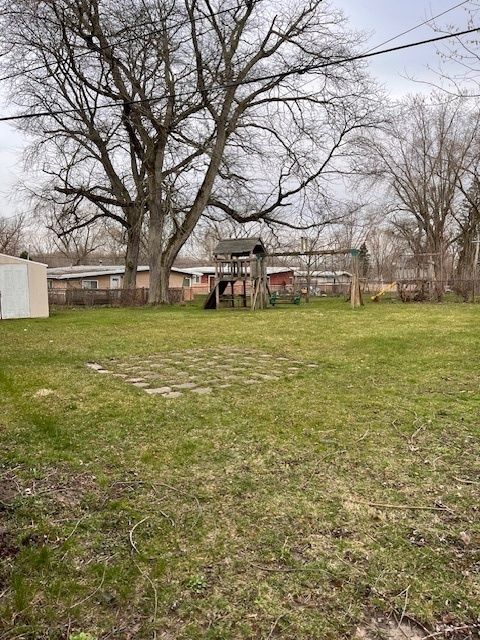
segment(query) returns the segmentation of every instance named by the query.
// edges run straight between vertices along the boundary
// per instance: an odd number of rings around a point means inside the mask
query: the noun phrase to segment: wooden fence
[[[123,289],[92,289],[69,288],[65,289],[49,289],[49,304],[53,306],[103,306],[120,307],[143,306],[147,304],[148,300],[148,288]],[[170,303],[178,303],[193,299],[189,288],[171,288],[169,292]]]

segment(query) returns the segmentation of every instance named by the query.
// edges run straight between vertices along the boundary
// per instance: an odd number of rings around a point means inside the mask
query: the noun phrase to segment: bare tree
[[[18,256],[24,246],[25,233],[26,229],[26,219],[24,215],[18,215],[13,217],[5,218],[0,217],[0,253]]]
[[[408,251],[404,240],[387,221],[381,220],[369,229],[367,237],[368,245],[371,256],[371,263],[372,277],[377,280],[386,281],[392,281],[395,275],[395,268],[402,256]]]
[[[54,235],[53,239],[55,246],[59,252],[70,260],[73,265],[80,265],[86,263],[89,256],[99,251],[105,249],[105,229],[98,226],[100,225],[91,225],[81,228],[69,229]]]
[[[300,250],[305,252],[305,255],[301,256],[299,260],[300,267],[305,271],[305,276],[306,290],[305,299],[307,303],[310,301],[312,276],[314,271],[319,269],[321,262],[320,256],[316,255],[311,255],[311,252],[319,251],[325,248],[325,227],[320,225],[308,232],[308,235],[303,235],[300,239]]]
[[[448,99],[436,93],[431,98],[415,97],[406,101],[395,115],[388,130],[371,142],[376,175],[387,186],[388,210],[394,225],[408,243],[413,253],[431,255],[436,280],[439,284],[445,280],[445,267],[448,248],[455,239],[456,215],[461,203],[463,181],[467,179],[476,163],[478,145],[477,130],[479,119],[478,113],[467,111],[461,101]],[[442,285],[438,284],[438,295],[442,295]]]
[[[470,281],[475,277],[476,269],[475,263],[476,251],[475,242],[480,239],[480,180],[475,173],[468,189],[462,189],[465,199],[458,213],[455,217],[458,224],[458,233],[456,239],[456,246],[458,254],[456,263],[455,276],[455,285],[457,292],[461,294],[466,301],[470,294]]]
[[[480,87],[480,51],[478,47],[478,34],[473,32],[470,36],[446,40],[439,45],[438,50],[440,63],[436,71],[437,81],[428,83],[449,95],[466,98],[471,97],[478,98],[478,91]],[[469,0],[463,8],[465,19],[465,28],[472,29],[478,26],[480,15],[480,2],[476,0]],[[437,19],[432,24],[433,29],[441,34],[451,33],[460,28],[456,25],[446,24]]]
[[[218,210],[240,223],[259,221],[296,225],[322,182],[344,170],[357,135],[377,119],[375,93],[361,63],[347,61],[359,37],[347,30],[342,14],[320,0],[268,3],[263,0],[127,0],[51,0],[42,3],[29,0],[1,0],[3,64],[22,73],[13,80],[12,97],[28,113],[44,114],[23,124],[38,140],[37,156],[45,159],[41,171],[50,176],[49,190],[60,204],[68,204],[70,213],[86,199],[96,207],[88,224],[103,216],[115,220],[128,230],[126,281],[133,283],[143,218],[147,215],[150,271],[150,302],[155,303],[168,301],[168,277],[173,261],[207,210]]]

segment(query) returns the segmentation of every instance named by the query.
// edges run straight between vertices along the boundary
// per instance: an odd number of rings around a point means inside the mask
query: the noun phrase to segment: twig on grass
[[[404,591],[399,593],[398,595],[402,595],[403,592],[405,594],[404,603],[399,621],[398,622],[398,628],[400,628],[402,624],[406,611],[408,603],[410,585],[408,585]]]
[[[136,484],[141,485],[148,485],[155,491],[157,486],[163,487],[175,492],[193,499],[196,505],[199,512],[199,517],[203,514],[203,510],[199,501],[196,495],[188,492],[166,483],[162,482],[154,482],[139,480],[130,480],[128,481],[116,481],[110,486],[121,485],[132,485]]]
[[[327,574],[331,576],[333,573],[326,569],[319,568],[315,567],[300,567],[296,568],[280,567],[268,567],[249,562],[251,566],[265,572],[278,573],[291,573],[314,572],[312,573],[318,572]]]
[[[203,510],[201,505],[196,495],[183,490],[163,482],[156,482],[151,484],[154,485],[162,486],[180,494],[182,494],[193,499],[196,504],[200,516],[203,515]]]
[[[302,489],[305,489],[308,485],[313,480],[314,476],[318,474],[320,470],[320,464],[326,462],[330,458],[334,456],[342,455],[348,453],[346,449],[338,449],[328,453],[323,456],[316,464],[314,469],[307,479],[303,483],[301,486]]]
[[[411,626],[413,625],[418,627],[419,629],[423,629],[424,632],[429,633],[429,631],[421,622],[416,619],[410,614],[405,613],[403,618],[409,622]]]
[[[461,483],[469,485],[475,485],[480,484],[480,482],[462,478],[454,477],[454,480]]]
[[[367,438],[368,434],[369,436],[370,431],[368,428],[365,433],[353,442],[352,444],[356,444],[362,441]]]
[[[138,549],[133,539],[133,534],[134,532],[137,528],[139,526],[144,522],[149,519],[149,516],[147,516],[138,522],[130,529],[129,534],[129,538],[132,549],[137,553],[139,553]]]
[[[62,546],[70,539],[71,539],[77,530],[81,522],[87,518],[89,514],[84,514],[76,523],[70,534],[61,542],[53,548],[58,548]]]
[[[442,631],[434,632],[422,637],[421,640],[427,640],[447,634],[450,634],[459,631],[467,631],[476,629],[480,629],[480,624],[473,624],[471,625],[465,625],[443,629]]]
[[[281,619],[285,617],[285,614],[280,614],[275,620],[266,639],[266,640],[270,640],[271,636],[272,637],[275,630],[277,626]]]
[[[423,424],[415,430],[408,438],[408,442],[412,445],[416,437],[425,427]]]
[[[173,518],[160,509],[158,509],[158,512],[166,519],[171,523],[172,527],[175,527],[175,522]]]
[[[148,573],[143,571],[137,563],[133,561],[134,564],[141,575],[148,581],[152,588],[154,596],[154,608],[152,617],[153,629],[153,640],[156,640],[157,636],[156,628],[156,624],[158,611],[158,592],[156,587],[153,581]]]
[[[105,580],[106,570],[106,563],[105,563],[102,577],[100,583],[94,591],[84,598],[83,599],[76,602],[69,607],[69,609],[72,609],[77,607],[94,597],[102,588]]]
[[[433,511],[448,512],[452,513],[452,510],[446,507],[426,506],[407,505],[397,504],[381,503],[362,501],[353,501],[358,504],[362,504],[368,506],[376,508],[392,509],[407,510],[418,510]]]

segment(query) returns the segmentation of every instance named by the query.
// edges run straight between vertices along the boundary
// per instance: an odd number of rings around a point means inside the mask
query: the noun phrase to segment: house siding
[[[99,273],[95,275],[82,277],[75,276],[59,279],[49,278],[50,288],[55,289],[78,288],[82,288],[82,282],[85,280],[96,280],[98,284],[98,289],[111,289],[111,275]],[[186,275],[171,271],[169,279],[169,288],[182,288],[184,279]],[[137,273],[136,288],[149,288],[150,282],[150,276],[149,272],[144,271]]]

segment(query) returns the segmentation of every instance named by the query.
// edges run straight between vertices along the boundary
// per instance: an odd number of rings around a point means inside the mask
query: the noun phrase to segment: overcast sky
[[[367,49],[375,46],[451,7],[456,4],[455,0],[402,0],[401,2],[389,0],[333,0],[334,4],[342,9],[349,18],[352,28],[363,30],[368,36]],[[371,72],[394,98],[398,98],[406,94],[426,90],[426,86],[407,79],[412,77],[418,80],[434,80],[434,75],[427,67],[438,67],[438,58],[434,44],[385,55],[370,59]],[[0,216],[10,216],[22,209],[21,201],[15,202],[16,185],[21,166],[21,156],[24,143],[22,136],[10,126],[0,123]],[[443,24],[452,24],[458,31],[467,28],[467,16],[464,5],[452,11],[439,20]],[[429,26],[424,26],[384,46],[389,47],[434,36]],[[3,104],[0,113],[6,113],[6,108]]]

